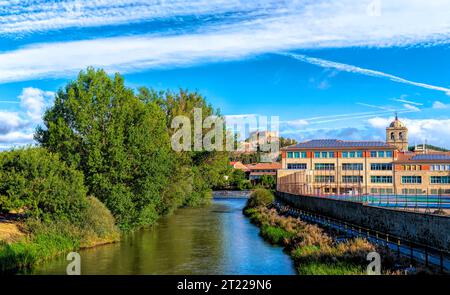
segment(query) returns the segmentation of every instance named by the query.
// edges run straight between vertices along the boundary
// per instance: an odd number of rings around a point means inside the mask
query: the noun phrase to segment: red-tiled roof
[[[247,164],[246,167],[251,170],[276,170],[281,169],[282,166],[281,163],[275,162],[271,163],[261,163]]]

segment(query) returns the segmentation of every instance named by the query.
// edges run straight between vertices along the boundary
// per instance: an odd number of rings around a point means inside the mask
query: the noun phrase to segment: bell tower
[[[386,129],[386,142],[389,144],[396,146],[398,150],[403,151],[407,151],[408,149],[408,130],[404,124],[404,123],[399,120],[398,117],[397,112],[395,115],[395,119]]]

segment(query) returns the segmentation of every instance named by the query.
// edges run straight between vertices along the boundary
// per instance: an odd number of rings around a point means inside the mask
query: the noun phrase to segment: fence
[[[313,196],[336,199],[362,203],[367,205],[393,208],[397,209],[418,211],[431,214],[435,213],[440,214],[450,209],[450,189],[443,187],[436,187],[424,189],[401,189],[402,193],[397,193],[393,184],[386,185],[380,184],[368,186],[367,180],[363,181],[364,171],[344,171],[346,170],[332,171],[304,170],[306,171],[296,172],[278,178],[277,185],[277,191],[306,196]]]
[[[397,254],[398,257],[402,256],[410,259],[412,265],[419,263],[428,266],[437,267],[441,273],[449,273],[450,269],[450,253],[447,251],[395,236],[388,233],[375,230],[350,223],[311,212],[295,208],[277,200],[273,204],[281,213],[305,220],[336,231],[345,235],[345,238],[352,237],[359,237],[364,238],[378,246],[384,247]]]

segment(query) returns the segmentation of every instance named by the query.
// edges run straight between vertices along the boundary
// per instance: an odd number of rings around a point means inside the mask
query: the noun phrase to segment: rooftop
[[[426,154],[419,154],[412,152],[408,152],[404,153],[399,153],[396,162],[432,162],[438,163],[439,162],[450,162],[450,153],[446,152],[436,153],[437,152]]]
[[[294,149],[329,148],[395,148],[383,141],[349,141],[333,139],[317,139],[315,140],[311,140],[304,142],[298,143],[298,144],[286,147],[285,149]]]
[[[275,162],[271,162],[273,163],[261,163],[251,164],[247,164],[246,167],[251,170],[277,170],[282,168],[281,163]]]

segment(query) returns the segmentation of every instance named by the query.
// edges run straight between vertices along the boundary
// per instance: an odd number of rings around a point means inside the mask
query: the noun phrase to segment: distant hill
[[[429,150],[440,151],[444,152],[448,152],[449,150],[445,148],[432,145],[428,144],[425,144],[426,149]],[[415,151],[416,146],[411,146],[407,149],[410,151]],[[417,148],[421,150],[423,149],[423,144],[419,144],[421,145],[417,145]]]

